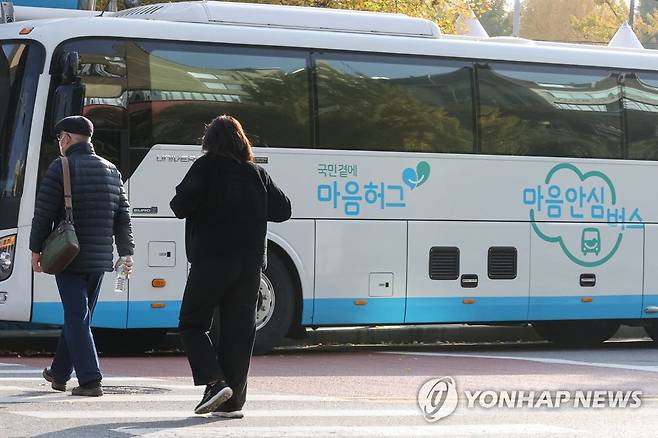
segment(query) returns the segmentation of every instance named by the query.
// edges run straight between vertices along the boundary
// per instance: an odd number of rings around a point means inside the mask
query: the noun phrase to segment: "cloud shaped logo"
[[[621,245],[624,234],[624,227],[619,231],[593,226],[591,222],[607,222],[612,211],[616,212],[617,196],[615,187],[611,179],[601,171],[591,171],[584,173],[575,165],[568,163],[562,163],[553,167],[546,176],[543,186],[524,189],[524,204],[533,206],[529,212],[529,219],[536,234],[546,242],[558,244],[567,257],[576,264],[585,267],[593,267],[602,265],[612,258]],[[575,227],[557,227],[553,224],[544,224],[565,216],[578,222],[585,222],[580,230]],[[559,230],[570,230],[570,236],[554,233]],[[545,202],[543,213],[542,209],[542,198]]]
[[[406,168],[403,170],[402,177],[403,183],[409,187],[412,190],[424,184],[429,179],[430,171],[430,165],[426,161],[422,161],[417,164],[416,169],[412,168]]]

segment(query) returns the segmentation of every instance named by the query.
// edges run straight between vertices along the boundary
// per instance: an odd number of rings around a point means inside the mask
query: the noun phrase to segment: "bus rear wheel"
[[[292,275],[284,262],[275,252],[268,252],[268,268],[262,273],[256,315],[256,336],[254,348],[254,354],[264,354],[281,344],[291,326],[294,312],[296,291]]]
[[[541,321],[532,323],[534,329],[544,339],[558,345],[567,346],[592,346],[599,345],[613,336],[619,328],[619,323],[612,321]]]

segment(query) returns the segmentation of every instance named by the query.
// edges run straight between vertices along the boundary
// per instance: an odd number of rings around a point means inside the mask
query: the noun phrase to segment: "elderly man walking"
[[[90,324],[104,273],[113,270],[113,236],[120,257],[124,257],[127,272],[132,269],[134,246],[128,201],[119,171],[112,163],[96,155],[92,144],[93,124],[87,118],[80,116],[70,116],[59,121],[55,128],[61,155],[68,158],[72,194],[73,218],[80,247],[78,255],[65,270],[55,276],[64,310],[64,324],[51,367],[44,369],[43,375],[56,391],[64,391],[74,369],[79,385],[71,391],[73,395],[88,396],[99,396],[103,394],[101,382],[102,378],[96,348],[90,328]],[[62,159],[56,159],[51,163],[38,191],[30,239],[33,270],[41,273],[41,254],[46,239],[56,225],[64,218],[65,210]]]

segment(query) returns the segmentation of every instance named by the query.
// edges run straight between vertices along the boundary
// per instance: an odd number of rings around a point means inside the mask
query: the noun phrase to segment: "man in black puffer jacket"
[[[55,276],[64,309],[64,325],[51,367],[44,369],[43,375],[52,385],[53,389],[64,391],[74,369],[80,386],[72,390],[73,395],[102,396],[101,376],[96,349],[90,327],[91,318],[98,296],[104,272],[113,271],[113,236],[120,256],[124,258],[128,273],[132,269],[134,246],[128,201],[119,171],[114,165],[96,154],[90,141],[93,134],[93,124],[83,116],[71,116],[60,121],[55,127],[61,154],[68,157],[72,192],[73,216],[76,232],[80,245],[80,252],[64,272]],[[42,272],[40,263],[44,242],[53,229],[64,217],[64,198],[62,160],[56,159],[51,164],[40,186],[36,201],[30,239],[34,272]]]

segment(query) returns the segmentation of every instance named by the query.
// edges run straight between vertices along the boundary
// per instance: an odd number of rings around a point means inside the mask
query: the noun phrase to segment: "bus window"
[[[516,65],[500,63],[478,65],[480,144],[482,154],[522,155],[589,158],[622,158],[623,133],[621,107],[621,92],[616,75],[604,69],[582,68],[568,68],[538,65]]]
[[[401,57],[366,55],[319,55],[316,59],[319,129],[319,147],[327,149],[358,149],[371,150],[472,153],[474,144],[473,121],[472,70],[469,63],[444,60],[436,60]]]
[[[631,159],[652,160],[658,160],[658,74],[641,72],[626,75],[623,88],[624,106],[626,114],[626,129],[628,153],[627,157]]]
[[[241,121],[254,146],[310,148],[311,144],[309,78],[306,52],[268,49],[231,48],[217,45],[151,42],[136,42],[128,45],[131,134],[131,144],[134,154],[145,153],[154,143],[199,145],[205,125],[219,115],[228,113]]]
[[[43,49],[35,43],[13,42],[0,41],[0,211],[5,212],[3,205],[11,199],[18,199],[22,193],[25,168],[30,130],[38,77],[43,67]],[[0,219],[0,225],[5,223]]]

